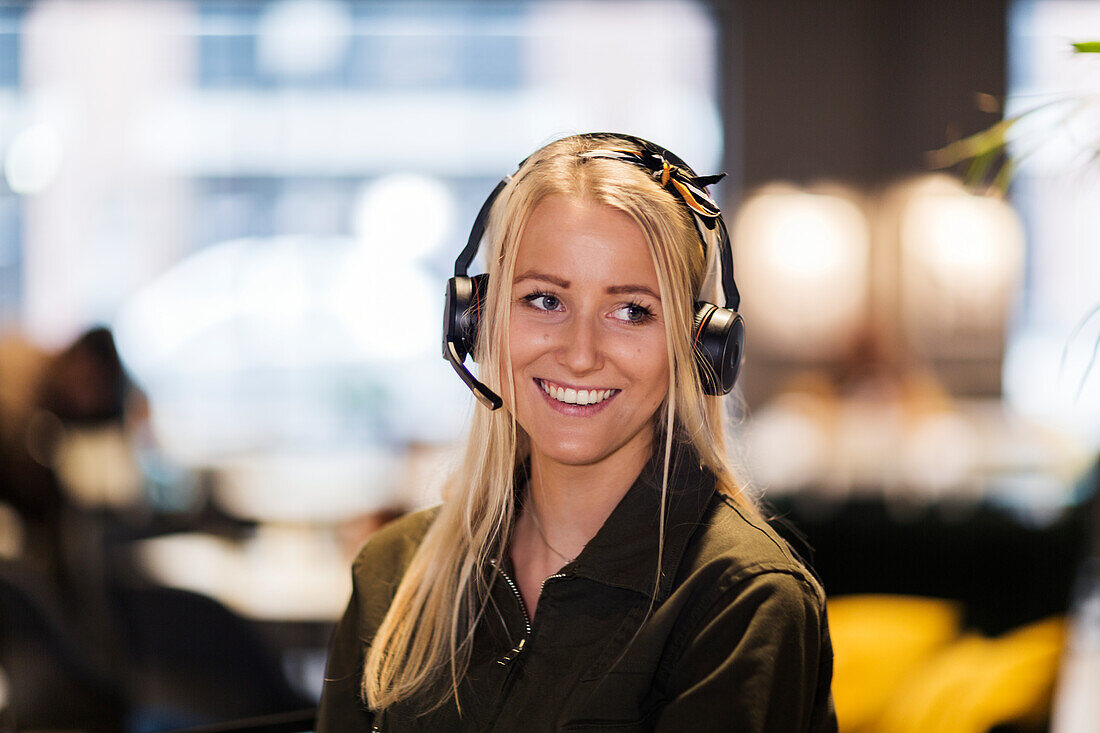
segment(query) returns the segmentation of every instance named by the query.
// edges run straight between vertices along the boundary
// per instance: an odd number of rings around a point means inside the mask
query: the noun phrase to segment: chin
[[[532,441],[530,445],[532,454],[537,454],[546,460],[565,465],[590,465],[598,462],[609,455],[608,451],[593,450],[593,446],[571,441],[549,442],[542,441],[538,442]]]
[[[566,449],[560,450],[543,450],[539,452],[547,459],[563,465],[576,466],[582,466],[595,465],[608,457],[611,453],[596,453],[589,450],[585,450],[578,448],[571,450]]]
[[[623,456],[624,452],[631,453],[641,448],[637,441],[637,435],[621,442],[594,444],[591,434],[583,437],[579,436],[562,436],[561,440],[535,442],[531,443],[532,452],[540,454],[543,459],[562,465],[581,467],[595,465],[616,456]]]

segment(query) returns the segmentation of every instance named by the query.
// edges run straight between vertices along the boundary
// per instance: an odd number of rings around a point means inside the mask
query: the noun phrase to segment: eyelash
[[[525,303],[536,310],[548,312],[553,312],[547,309],[539,307],[534,304],[536,301],[542,298],[551,298],[558,300],[557,296],[552,293],[543,291],[536,291],[521,298]]]
[[[632,308],[640,311],[640,317],[636,320],[627,320],[626,322],[632,325],[640,325],[649,322],[655,318],[653,311],[648,307],[636,301],[630,301],[621,306],[621,308]],[[547,312],[554,312],[550,310],[536,306],[535,301],[544,298],[552,298],[561,302],[556,295],[552,293],[543,291],[536,291],[521,298],[528,306],[538,311]]]
[[[631,301],[625,304],[625,308],[635,308],[641,312],[640,317],[636,320],[629,322],[635,325],[638,325],[646,323],[655,319],[655,315],[651,309],[644,305],[635,301]]]

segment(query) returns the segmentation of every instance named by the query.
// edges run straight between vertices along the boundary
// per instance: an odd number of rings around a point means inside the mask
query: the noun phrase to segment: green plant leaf
[[[1083,42],[1073,43],[1072,45],[1075,51],[1079,53],[1100,53],[1100,41],[1091,41],[1087,42]]]
[[[1007,192],[1009,186],[1014,176],[1017,169],[1017,161],[1008,158],[1003,164],[994,179],[991,185],[991,190],[1002,192]]]
[[[1008,131],[1019,120],[1019,116],[1002,120],[986,129],[954,142],[938,150],[934,151],[931,155],[933,167],[942,168],[951,166],[964,161],[982,157],[988,157],[993,155],[1004,148]]]

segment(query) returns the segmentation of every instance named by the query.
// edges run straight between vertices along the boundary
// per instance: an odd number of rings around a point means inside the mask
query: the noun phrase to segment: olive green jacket
[[[832,661],[823,590],[788,546],[766,523],[715,490],[716,479],[685,450],[671,468],[663,572],[651,610],[658,550],[660,460],[654,458],[579,556],[544,583],[534,623],[530,623],[507,561],[491,587],[491,605],[476,631],[471,665],[459,688],[462,717],[453,703],[420,715],[416,705],[402,703],[379,713],[366,710],[359,696],[364,657],[404,571],[437,511],[414,513],[382,529],[365,545],[353,566],[354,590],[346,613],[334,633],[318,717],[318,733],[361,731],[774,731],[836,731],[830,688]]]

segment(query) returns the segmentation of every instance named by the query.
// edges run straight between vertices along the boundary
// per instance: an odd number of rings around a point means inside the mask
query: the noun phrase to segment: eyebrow
[[[629,284],[625,285],[610,286],[606,291],[611,294],[625,294],[640,293],[648,295],[658,301],[661,301],[660,295],[647,286],[638,284]]]
[[[571,282],[562,278],[532,270],[530,270],[514,278],[514,285],[526,280],[540,280],[548,282],[564,289],[569,289]],[[660,295],[648,286],[639,284],[624,284],[609,286],[605,292],[611,294],[628,294],[639,293],[647,295],[660,302]]]
[[[529,270],[524,273],[515,277],[513,283],[514,284],[530,279],[547,281],[564,289],[568,289],[571,286],[569,281],[555,276],[538,272],[533,270]]]

